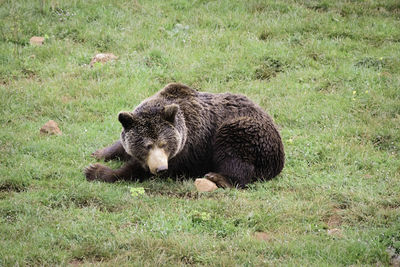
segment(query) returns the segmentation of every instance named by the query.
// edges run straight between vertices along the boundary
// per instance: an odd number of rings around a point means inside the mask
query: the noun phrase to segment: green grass
[[[0,266],[19,265],[169,265],[217,265],[221,266],[306,265],[322,266],[341,265],[390,265],[392,257],[400,256],[400,5],[396,0],[339,1],[185,1],[115,1],[26,1],[20,0],[0,2]],[[86,182],[82,170],[95,160],[89,156],[93,151],[118,139],[121,128],[116,117],[120,110],[130,110],[171,81],[183,82],[201,91],[243,93],[265,108],[280,126],[286,152],[286,165],[281,175],[269,182],[252,184],[248,190],[218,190],[212,193],[197,193],[192,180],[178,181],[149,180],[143,183],[127,182],[112,184]],[[98,52],[111,52],[119,57],[117,61],[89,68],[90,59]],[[59,136],[42,136],[38,129],[50,119],[57,121],[63,133]],[[29,39],[33,36],[47,36],[44,46],[30,46]],[[130,187],[144,187],[146,194],[132,197]],[[257,240],[255,232],[266,232],[266,240]],[[336,228],[341,232],[329,236],[328,231]],[[109,166],[117,167],[121,163],[113,162]]]

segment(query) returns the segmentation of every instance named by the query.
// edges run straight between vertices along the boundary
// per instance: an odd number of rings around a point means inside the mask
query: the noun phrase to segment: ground
[[[211,265],[390,265],[400,253],[400,20],[400,4],[396,1],[194,1],[3,1],[0,5],[0,122],[0,265],[130,264]],[[286,165],[282,173],[272,181],[254,184],[247,190],[218,190],[211,193],[197,193],[192,180],[176,181],[155,179],[142,183],[87,183],[81,171],[92,162],[91,152],[118,139],[120,129],[117,115],[120,110],[129,110],[169,82],[181,82],[203,91],[243,93],[267,110],[280,127],[286,154]],[[87,66],[92,57],[99,52],[113,52],[119,59],[104,65]],[[40,135],[39,128],[49,120],[57,121],[63,133],[60,137]],[[30,46],[29,38],[42,35],[45,39],[43,46]],[[120,163],[111,161],[108,166],[117,167]]]

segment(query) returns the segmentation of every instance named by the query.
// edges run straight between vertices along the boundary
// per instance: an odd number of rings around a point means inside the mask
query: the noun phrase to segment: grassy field
[[[38,1],[3,1],[0,7],[0,266],[21,265],[204,265],[232,266],[293,265],[329,266],[334,265],[395,265],[400,256],[400,5],[397,0],[337,1],[229,1],[186,0],[156,1],[113,0],[97,1],[60,0]],[[286,153],[286,165],[281,175],[269,182],[252,184],[247,190],[218,190],[211,193],[197,193],[192,180],[178,181],[154,179],[143,183],[127,182],[112,184],[86,182],[83,173],[84,167],[96,161],[89,156],[93,151],[118,139],[121,128],[116,116],[120,110],[130,110],[171,81],[183,82],[201,91],[243,93],[267,110],[280,127]],[[39,135],[39,128],[50,119],[56,120],[63,133],[60,137]],[[113,52],[119,60],[91,68],[87,65],[98,52]],[[47,37],[43,46],[31,46],[28,40],[33,36]],[[144,195],[132,196],[129,190],[133,187],[146,189]],[[120,162],[111,162],[106,165],[117,167]]]

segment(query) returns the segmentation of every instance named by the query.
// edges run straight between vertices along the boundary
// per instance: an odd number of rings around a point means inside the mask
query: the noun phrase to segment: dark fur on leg
[[[253,165],[245,162],[240,159],[236,158],[226,158],[220,162],[216,168],[218,174],[228,180],[234,186],[241,188],[245,188],[246,184],[250,182],[255,173],[254,174],[254,169],[255,169]]]
[[[284,158],[283,147],[280,140],[279,134],[274,127],[272,121],[259,121],[249,117],[240,117],[223,123],[217,131],[214,148],[213,162],[214,166],[213,171],[229,179],[233,185],[243,188],[249,183],[259,180],[269,179],[277,175],[283,167]],[[259,134],[261,133],[276,133],[271,135]]]
[[[124,161],[128,161],[131,157],[126,153],[120,141],[116,142],[110,146],[98,150],[93,153],[92,152],[92,156],[99,160],[104,159],[104,161],[107,161],[115,159],[119,159]]]
[[[231,188],[232,186],[229,180],[230,179],[228,179],[222,175],[217,173],[210,172],[205,175],[205,178],[215,183],[218,187],[225,188]]]

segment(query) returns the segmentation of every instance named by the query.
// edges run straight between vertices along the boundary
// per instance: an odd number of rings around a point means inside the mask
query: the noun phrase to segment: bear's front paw
[[[108,182],[114,182],[117,178],[113,175],[113,171],[109,168],[103,165],[99,164],[93,164],[85,168],[84,172],[87,180],[90,181],[96,180]]]

